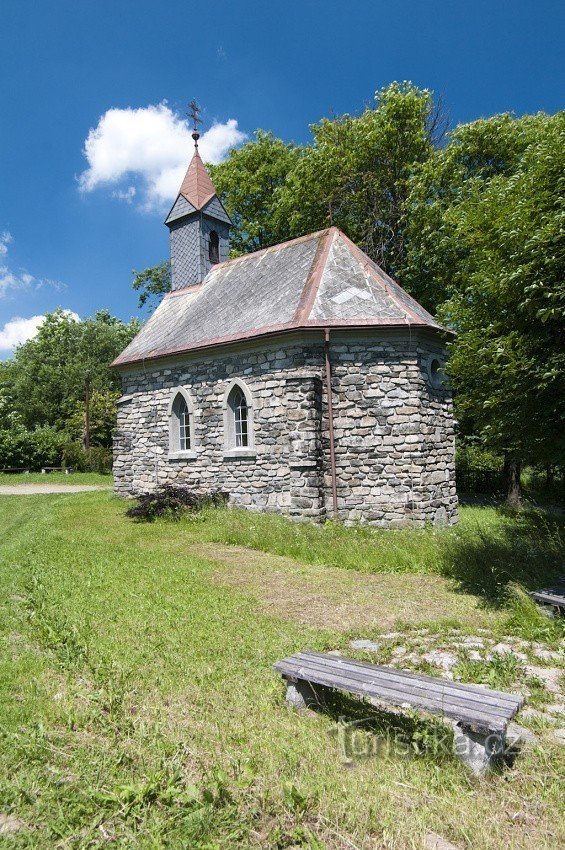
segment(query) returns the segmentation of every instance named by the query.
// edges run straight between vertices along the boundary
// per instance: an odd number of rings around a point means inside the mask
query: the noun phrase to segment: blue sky
[[[327,115],[358,111],[371,102],[375,91],[393,80],[408,79],[441,95],[452,125],[506,110],[522,113],[563,109],[564,76],[563,44],[565,14],[563,2],[513,0],[446,1],[318,0],[217,0],[213,3],[189,0],[1,0],[0,43],[0,358],[9,355],[9,344],[30,334],[45,312],[60,306],[84,317],[103,307],[126,319],[138,313],[130,273],[165,258],[169,249],[162,213],[191,152],[191,141],[182,123],[187,101],[194,97],[204,106],[206,136],[201,146],[203,154],[218,161],[237,140],[261,126],[288,140],[309,141],[308,125]]]

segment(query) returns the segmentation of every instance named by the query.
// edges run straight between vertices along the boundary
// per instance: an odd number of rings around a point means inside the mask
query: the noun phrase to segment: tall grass
[[[208,509],[188,520],[193,539],[243,546],[293,558],[306,563],[336,567],[370,573],[404,572],[442,575],[452,579],[461,590],[480,596],[491,605],[504,605],[508,601],[510,585],[518,583],[531,590],[555,580],[565,569],[565,539],[563,518],[534,511],[513,514],[490,507],[464,507],[459,525],[446,529],[426,528],[422,529],[380,530],[361,525],[347,526],[332,521],[322,525],[295,522],[280,515],[251,513],[240,509]]]
[[[370,573],[404,572],[421,573],[439,573],[442,567],[441,555],[443,531],[434,529],[406,529],[391,531],[371,528],[359,524],[348,527],[331,520],[323,525],[294,521],[276,514],[258,514],[240,509],[207,509],[197,517],[189,519],[194,539],[243,546],[274,554],[291,557],[310,564],[336,567]]]

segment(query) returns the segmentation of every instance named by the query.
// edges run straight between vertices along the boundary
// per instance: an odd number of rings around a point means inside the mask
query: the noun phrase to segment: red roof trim
[[[332,243],[337,229],[333,227],[325,232],[320,239],[310,270],[309,274],[300,297],[299,303],[294,318],[294,322],[299,323],[306,321],[310,314],[316,297]]]
[[[165,294],[164,299],[167,299],[181,295],[184,295],[192,293],[197,293],[202,287],[204,283],[198,283],[196,284],[192,284],[182,288],[176,290],[172,290]]]
[[[125,359],[118,357],[110,366],[115,367],[176,355],[206,350],[233,343],[276,336],[281,333],[315,330],[327,328],[338,329],[369,329],[381,327],[408,329],[415,326],[419,329],[428,329],[432,331],[440,331],[453,335],[453,331],[433,326],[421,319],[414,322],[399,320],[395,318],[378,318],[361,321],[354,319],[334,321],[322,320],[311,320],[306,324],[289,323],[276,325],[267,325],[244,334],[233,334],[181,348],[154,350],[143,355]]]
[[[329,231],[326,229],[294,238],[278,244],[254,251],[232,259],[224,261],[213,266],[210,273],[218,269],[222,269],[230,265],[242,262],[268,252],[274,252],[292,245],[318,238]]]

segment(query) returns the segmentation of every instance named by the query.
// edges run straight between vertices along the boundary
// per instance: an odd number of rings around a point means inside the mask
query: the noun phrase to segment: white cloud
[[[112,193],[112,197],[117,199],[126,201],[127,203],[131,204],[136,194],[136,189],[134,186],[130,186],[125,190],[114,190]]]
[[[4,231],[0,236],[0,256],[5,256],[8,252],[8,244],[13,241],[13,237],[8,231]]]
[[[0,330],[0,351],[5,351],[12,350],[19,345],[34,337],[45,320],[45,315],[38,315],[27,318],[15,317],[7,322]],[[76,321],[80,321],[80,317],[72,311],[68,310],[64,310],[65,315],[69,316]]]
[[[13,237],[8,231],[4,231],[0,236],[0,259],[4,259],[4,263],[0,264],[0,298],[5,297],[10,290],[20,290],[39,289],[45,285],[51,286],[59,290],[67,288],[60,282],[47,279],[38,278],[21,269],[17,272],[13,271],[6,263],[6,257],[8,253],[8,245],[13,241]]]
[[[101,117],[96,127],[90,130],[82,150],[89,166],[79,177],[80,190],[90,192],[102,186],[115,185],[125,178],[134,175],[140,178],[143,190],[142,205],[147,208],[161,208],[175,198],[183,178],[193,147],[191,132],[185,120],[164,103],[136,109],[109,109]],[[199,142],[199,150],[203,159],[211,163],[221,162],[231,148],[241,143],[247,137],[239,129],[236,119],[230,119],[224,123],[215,122],[202,136]],[[132,203],[136,187],[130,186],[125,190],[112,192],[113,196]]]
[[[0,350],[9,350],[13,349],[20,344],[35,336],[38,330],[46,317],[42,315],[26,318],[16,317],[7,322],[0,331]]]

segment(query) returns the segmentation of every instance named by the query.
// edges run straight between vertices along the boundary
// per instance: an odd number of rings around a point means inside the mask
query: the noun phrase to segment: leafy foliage
[[[121,393],[116,390],[93,390],[90,395],[90,441],[92,445],[109,448],[112,444],[113,433],[116,426],[116,403]],[[84,438],[85,420],[85,406],[84,401],[76,401],[66,423],[66,430],[71,440],[80,441]]]
[[[207,494],[198,493],[185,487],[166,485],[152,493],[140,495],[137,499],[138,504],[126,511],[126,516],[141,521],[151,522],[160,517],[166,517],[177,520],[187,512],[194,513],[211,506],[219,507],[226,504],[228,495],[220,491],[213,491]]]
[[[111,472],[112,468],[112,450],[101,446],[94,446],[85,450],[80,442],[70,442],[64,446],[62,455],[65,466],[69,467],[79,472],[96,472],[102,474],[107,474]]]
[[[415,282],[411,289],[430,306],[440,304],[440,314],[459,334],[452,346],[449,370],[456,397],[458,419],[463,433],[480,435],[485,447],[534,462],[547,458],[563,462],[565,446],[561,424],[565,415],[565,353],[563,332],[565,244],[563,239],[565,172],[565,112],[555,116],[540,115],[517,119],[504,115],[458,129],[449,145],[427,164],[412,196],[411,244],[407,275]]]
[[[152,309],[171,288],[171,269],[169,261],[164,261],[156,266],[147,268],[141,272],[133,271],[134,279],[132,283],[132,287],[134,291],[139,292],[138,305],[141,310],[147,303],[148,308]]]
[[[139,330],[140,324],[136,319],[125,324],[107,311],[98,311],[95,316],[79,322],[60,309],[47,316],[36,337],[18,347],[13,357],[0,365],[0,386],[9,397],[12,410],[16,412],[24,426],[29,429],[45,425],[64,431],[70,417],[76,412],[76,404],[83,401],[86,374],[90,375],[91,390],[103,393],[120,390],[120,376],[109,369],[109,365]]]
[[[431,93],[408,82],[391,84],[375,94],[375,108],[368,108],[359,116],[344,115],[334,119],[325,119],[311,128],[315,140],[298,162],[281,193],[278,214],[281,220],[288,221],[292,235],[299,235],[332,225],[338,226],[374,260],[393,276],[398,272],[403,262],[405,251],[405,213],[411,179],[419,167],[431,157],[442,119],[434,105]]]
[[[78,321],[63,310],[57,310],[52,314],[48,314],[36,337],[18,347],[12,359],[0,363],[0,467],[22,467],[35,470],[45,466],[60,466],[65,444],[83,438],[85,419],[84,391],[87,377],[91,388],[90,414],[92,454],[66,463],[79,469],[108,471],[110,460],[109,450],[116,419],[116,401],[120,393],[120,380],[118,374],[111,371],[109,365],[135,335],[140,326],[137,319],[125,324],[104,310],[84,321]]]
[[[233,256],[261,249],[288,239],[291,234],[289,224],[278,211],[281,193],[290,174],[300,161],[302,149],[294,144],[285,142],[262,130],[257,130],[253,139],[238,149],[232,149],[226,161],[217,165],[209,167],[213,182],[229,213],[234,225],[230,237],[231,251]]]
[[[43,426],[34,430],[27,430],[22,427],[10,429],[0,429],[0,468],[38,470],[45,466],[60,466],[63,448],[66,438],[65,434],[49,426]]]

